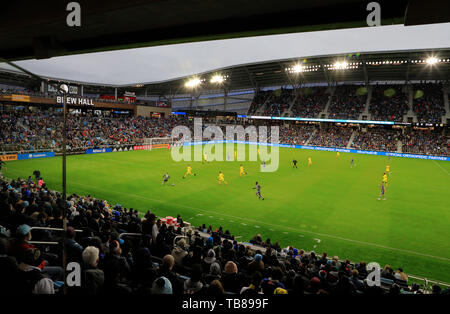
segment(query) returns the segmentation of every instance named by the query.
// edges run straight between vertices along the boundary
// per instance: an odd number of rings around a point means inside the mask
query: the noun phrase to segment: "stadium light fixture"
[[[299,73],[303,71],[303,66],[299,64],[297,64],[293,66],[292,71],[294,73]]]
[[[348,65],[349,64],[345,61],[343,61],[341,62],[338,61],[333,64],[335,65],[333,65],[335,69],[346,69]]]
[[[218,74],[211,77],[213,78],[210,79],[210,83],[217,84],[222,84],[226,79],[226,77]]]
[[[201,84],[201,80],[198,78],[192,78],[185,83],[185,87],[190,88],[194,88]]]
[[[426,63],[429,65],[433,65],[439,62],[439,60],[435,57],[430,57],[426,59]]]

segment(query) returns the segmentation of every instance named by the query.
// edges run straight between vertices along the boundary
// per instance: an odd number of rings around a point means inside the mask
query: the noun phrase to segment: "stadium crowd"
[[[265,104],[266,104],[262,111],[258,114],[268,116],[281,116],[289,107],[294,98],[293,89],[288,89],[283,88],[276,90],[258,91],[253,100],[250,106],[248,111],[248,115],[252,115],[256,113]]]
[[[280,132],[279,136],[283,144],[296,145],[304,145],[310,137],[316,127],[313,125],[291,125],[288,127],[282,126],[279,132]]]
[[[384,129],[378,129],[374,128],[364,132],[358,131],[353,141],[351,146],[354,148],[363,150],[384,151],[393,152],[397,152],[397,143],[400,137],[399,132],[394,130]]]
[[[374,268],[364,262],[355,263],[335,257],[329,258],[326,253],[318,254],[289,246],[283,249],[278,242],[272,243],[270,239],[263,241],[260,234],[250,240],[254,248],[237,242],[229,231],[204,225],[197,228],[182,229],[185,224],[179,214],[176,220],[179,227],[168,226],[152,212],[148,211],[142,218],[136,209],[110,205],[107,201],[88,196],[71,195],[64,201],[60,193],[49,190],[44,184],[37,185],[31,177],[25,180],[0,181],[0,279],[0,295],[5,296],[15,294],[21,295],[62,293],[61,245],[63,240],[59,232],[32,228],[37,227],[61,228],[63,224],[62,210],[66,207],[68,226],[65,239],[67,262],[78,262],[81,266],[81,286],[67,287],[67,294],[78,295],[120,296],[132,293],[142,295],[165,294],[180,294],[215,296],[230,294],[254,295],[261,294],[334,294],[338,295],[361,294],[416,294],[424,293],[418,284],[408,285],[408,277],[401,268],[395,269],[387,265],[380,271],[384,283],[380,286],[369,286],[365,278]],[[60,245],[33,244],[32,241],[55,241]],[[432,293],[449,293],[435,286]],[[134,233],[140,236],[119,236],[124,233]]]
[[[318,129],[316,133],[314,134],[309,142],[309,146],[310,145],[329,147],[346,147],[349,141],[353,131],[354,130],[350,128],[340,127],[336,127],[332,126],[334,127],[329,127],[325,129]]]
[[[337,87],[332,97],[328,110],[328,117],[335,119],[358,119],[365,106],[367,95],[357,95],[358,87],[353,85],[343,85]]]
[[[70,114],[67,120],[67,148],[71,150],[90,147],[97,147],[103,145],[134,144],[142,144],[145,138],[158,137],[168,137],[173,127],[185,123],[185,119],[178,116],[172,116],[164,119],[137,117],[123,117],[119,118],[105,117],[99,117],[92,114]],[[0,151],[19,151],[58,148],[62,145],[62,117],[60,113],[17,111],[13,112],[1,112],[0,129]]]
[[[178,125],[185,125],[193,130],[193,121],[189,121],[185,116],[174,115],[164,118],[153,118],[122,116],[117,117],[109,116],[97,116],[93,114],[69,114],[67,121],[67,149],[75,151],[90,148],[128,144],[139,145],[144,143],[145,138],[170,137],[173,128]],[[41,111],[36,112],[24,111],[6,111],[0,113],[0,151],[5,152],[17,151],[15,152],[34,151],[41,149],[60,149],[62,142],[62,118],[60,114]],[[370,149],[388,151],[397,151],[397,140],[401,140],[405,152],[448,155],[449,151],[448,135],[442,133],[423,130],[416,130],[404,138],[396,137],[396,131],[378,128],[373,128],[364,133],[358,132],[351,146],[361,149]],[[279,142],[284,144],[297,145],[303,145],[311,138],[308,144],[313,145],[331,147],[346,147],[354,129],[330,125],[325,129],[321,129],[317,125],[297,124],[293,123],[289,124],[273,121],[253,120],[257,126],[266,125],[268,132],[268,139],[271,140],[270,126],[276,125],[280,126]],[[226,127],[222,126],[223,134],[226,135]],[[246,140],[251,140],[247,134]],[[205,123],[202,128],[207,128]]]
[[[442,116],[446,114],[444,104],[442,88],[442,84],[428,83],[422,83],[413,85],[414,92],[413,109],[417,116],[418,122],[427,123],[442,123]]]
[[[424,130],[411,130],[405,134],[402,138],[403,146],[403,152],[407,153],[422,154],[439,155],[450,156],[450,134],[444,134],[438,131]]]
[[[399,122],[403,122],[403,116],[407,113],[408,109],[408,94],[403,91],[404,85],[374,85],[372,91],[371,99],[369,109],[371,115],[373,120],[392,121]]]
[[[323,111],[329,98],[329,94],[326,93],[327,88],[323,87],[312,89],[302,89],[298,96],[295,104],[292,108],[293,116],[298,117],[306,117],[313,118],[318,117],[319,113]]]
[[[254,97],[252,102],[248,110],[248,115],[252,115],[256,113],[256,112],[265,102],[271,95],[270,91],[258,91]]]
[[[290,104],[293,100],[294,97],[292,89],[287,89],[281,88],[281,90],[276,90],[271,93],[271,97],[268,101],[268,104],[263,113],[263,115],[268,116],[281,116],[289,108]]]

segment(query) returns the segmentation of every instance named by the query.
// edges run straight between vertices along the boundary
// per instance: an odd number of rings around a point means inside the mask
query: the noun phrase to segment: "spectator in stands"
[[[172,256],[174,257],[175,265],[179,266],[183,265],[183,261],[184,259],[188,254],[188,252],[186,250],[187,244],[185,240],[183,239],[182,239],[178,241],[176,246],[173,249],[171,253]]]
[[[395,278],[398,279],[402,280],[406,282],[408,281],[408,276],[404,273],[402,268],[398,268],[394,275]]]
[[[156,242],[156,238],[158,234],[158,228],[156,224],[156,217],[154,214],[150,214],[148,218],[147,217],[148,222],[146,222],[145,226],[147,227],[147,224],[149,228],[147,228],[146,227],[145,231],[143,227],[143,232],[148,233],[146,234],[151,234],[153,242]]]
[[[390,265],[385,265],[385,266],[382,272],[381,271],[381,276],[385,278],[393,280],[395,279],[392,268],[391,269]]]
[[[88,246],[83,250],[82,255],[83,262],[84,264],[81,289],[82,288],[84,293],[88,295],[95,295],[99,293],[104,283],[105,279],[103,271],[100,269],[98,269],[99,257],[99,249],[94,246]]]
[[[432,287],[432,294],[437,295],[441,294],[442,289],[439,285],[435,284]]]
[[[261,284],[262,289],[264,294],[274,294],[275,289],[280,288],[285,289],[285,287],[281,280],[282,280],[283,276],[283,273],[280,267],[273,267],[270,274],[268,277],[264,278]]]
[[[209,273],[210,271],[210,265],[216,261],[216,257],[215,251],[211,248],[210,250],[209,248],[207,255],[203,260],[202,267],[203,265],[203,270],[205,273]]]
[[[296,275],[294,279],[294,284],[292,290],[293,294],[302,295],[304,294],[305,288],[305,282],[302,275]]]
[[[172,286],[170,281],[167,278],[163,277],[158,277],[154,282],[151,291],[152,294],[173,294],[172,290]]]
[[[175,263],[174,259],[172,255],[166,255],[163,259],[162,264],[159,269],[158,274],[158,276],[167,278],[171,283],[173,294],[181,294],[183,290],[182,283],[180,280],[179,276],[173,271],[173,268]]]
[[[75,241],[75,237],[76,233],[73,227],[69,226],[67,227],[66,238],[66,249],[67,259],[69,262],[73,261],[78,262],[80,263],[82,259],[83,248],[79,243]]]
[[[62,228],[63,226],[62,211],[58,208],[54,208],[56,209],[53,209],[51,218],[48,223],[48,226],[52,228]]]
[[[252,239],[262,246],[254,252],[243,244],[221,238],[219,234],[220,228],[210,228],[213,232],[205,238],[198,232],[186,232],[187,240],[181,239],[175,246],[185,247],[181,265],[175,265],[174,237],[180,233],[162,222],[159,228],[156,243],[152,241],[153,224],[148,224],[150,213],[142,221],[133,210],[117,206],[110,208],[106,201],[96,200],[89,195],[85,197],[73,195],[67,198],[69,208],[75,207],[80,214],[68,217],[68,240],[75,240],[74,226],[84,231],[76,241],[73,257],[77,255],[79,247],[84,248],[82,252],[82,287],[76,290],[69,289],[69,294],[106,295],[169,293],[177,294],[190,293],[217,296],[224,292],[248,294],[255,294],[263,292],[267,294],[280,293],[352,294],[356,291],[368,294],[399,293],[399,288],[394,286],[390,289],[368,286],[366,281],[361,284],[367,275],[366,264],[362,262],[354,265],[348,260],[341,260],[336,256],[329,260],[325,251],[319,259],[315,253],[289,247],[278,251],[272,248],[268,240],[263,243],[261,234]],[[45,188],[37,188],[34,196],[27,195],[23,189],[27,181],[19,179],[7,182],[0,179],[0,190],[10,194],[6,198],[4,193],[0,194],[0,205],[7,213],[0,215],[0,224],[17,231],[14,239],[9,240],[10,244],[5,257],[5,241],[0,241],[0,288],[12,293],[16,282],[20,293],[50,293],[55,281],[61,280],[58,273],[50,270],[59,264],[61,256],[45,261],[32,244],[28,243],[31,239],[31,226],[21,223],[28,220],[32,226],[39,215],[45,213],[59,217],[58,211],[63,203],[61,195]],[[403,288],[399,279],[408,279],[401,268],[395,274],[388,264],[383,271],[383,276],[394,280]],[[119,238],[118,232],[128,232],[132,230],[146,230],[151,230],[140,237]],[[154,248],[162,252],[161,247],[167,248],[167,252],[162,259],[150,254]],[[21,202],[17,208],[20,214],[11,220],[11,205]],[[1,229],[0,236],[10,237],[10,233]],[[20,270],[11,255],[16,255],[20,263]],[[58,233],[52,233],[53,240],[58,240]],[[420,293],[420,289],[412,289],[412,293]],[[60,254],[57,250],[45,254]],[[47,223],[45,219],[40,222],[44,227]],[[224,276],[220,270],[224,264]],[[4,268],[11,270],[10,275]],[[28,273],[23,270],[34,271]]]
[[[16,231],[16,237],[10,241],[8,251],[8,255],[12,256],[16,258],[18,262],[21,262],[21,258],[24,256],[28,249],[36,248],[27,242],[32,239],[31,230],[31,226],[24,224],[18,227]],[[42,266],[43,267],[44,263]]]
[[[363,282],[359,279],[359,273],[357,269],[354,269],[352,272],[352,277],[351,275],[350,282],[352,283],[356,290],[363,291],[364,287],[364,286]]]
[[[104,275],[105,279],[102,291],[102,294],[105,296],[116,295],[114,296],[127,295],[132,293],[131,288],[124,281],[124,277],[122,273],[123,266],[118,258],[112,258],[104,262]]]
[[[118,240],[113,240],[109,245],[109,252],[106,256],[106,262],[108,262],[108,260],[117,260],[119,264],[120,268],[120,272],[121,278],[125,279],[129,276],[131,269],[126,258],[122,255],[122,249]]]
[[[261,273],[257,271],[258,272],[253,273],[250,285],[246,287],[242,287],[240,294],[245,295],[252,295],[263,294],[260,286],[263,278]]]
[[[4,296],[11,295],[19,294],[20,292],[17,280],[18,274],[18,266],[17,262],[15,258],[7,255],[7,243],[6,239],[0,238],[0,278],[2,278],[0,285],[0,295]]]
[[[256,254],[254,257],[253,261],[248,264],[248,271],[249,275],[251,275],[256,272],[264,273],[264,265],[263,258],[261,254]]]
[[[190,274],[190,278],[188,279],[184,282],[184,293],[187,294],[200,294],[204,292],[204,287],[202,282],[201,281],[203,271],[200,265],[197,264],[192,267],[192,270]]]
[[[206,292],[206,295],[211,296],[219,297],[225,295],[226,293],[223,287],[221,282],[218,280],[213,280],[209,285]]]
[[[41,257],[40,249],[34,248],[28,248],[23,254],[20,264],[18,265],[19,273],[18,279],[19,277],[20,288],[22,289],[22,293],[29,294],[55,294],[54,284],[52,280],[47,276],[43,273],[41,267],[39,267],[43,261]]]
[[[228,261],[225,265],[225,273],[222,279],[223,286],[226,291],[235,293],[239,293],[242,286],[241,285],[241,279],[239,275],[238,277],[238,269],[236,264],[232,261]]]
[[[211,264],[210,267],[209,273],[205,275],[205,283],[208,284],[215,280],[221,280],[221,275],[222,273],[220,264],[216,262],[215,262]]]

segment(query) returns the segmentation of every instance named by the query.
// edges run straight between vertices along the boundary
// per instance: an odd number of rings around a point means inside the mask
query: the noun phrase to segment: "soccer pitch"
[[[108,200],[111,205],[118,203],[127,208],[133,208],[145,213],[148,209],[160,216],[181,214],[184,219],[197,226],[203,223],[228,230],[240,241],[248,241],[259,232],[264,239],[269,238],[274,242],[278,240],[283,247],[289,245],[319,253],[326,251],[330,256],[337,255],[341,258],[348,258],[352,261],[378,262],[382,267],[388,263],[395,269],[400,266],[408,273],[450,283],[450,162],[390,157],[391,173],[386,193],[387,200],[378,200],[380,185],[388,157],[343,153],[336,159],[336,152],[316,151],[280,147],[280,163],[277,171],[265,173],[259,171],[261,162],[174,162],[168,150],[139,151],[67,156],[67,182],[68,194],[75,193]],[[49,188],[61,191],[61,157],[8,162],[4,176],[11,178],[27,178],[35,169],[39,169]],[[258,199],[254,193],[255,180],[260,183],[265,200]],[[219,185],[217,179],[219,170],[223,172],[228,185]],[[183,179],[188,163],[196,175]],[[167,171],[170,176],[169,184],[162,185],[162,177]],[[242,178],[239,174],[239,167],[242,163],[248,174]],[[298,169],[292,169],[292,159],[298,160]],[[350,161],[353,156],[356,166],[350,169]],[[314,163],[310,166],[306,165],[309,155]]]

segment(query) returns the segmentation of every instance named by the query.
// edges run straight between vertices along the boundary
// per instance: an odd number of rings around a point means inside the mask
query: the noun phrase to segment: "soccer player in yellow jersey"
[[[385,173],[386,172],[389,176],[390,174],[390,165],[386,165]]]
[[[184,176],[182,177],[185,178],[186,178],[187,175],[196,175],[192,173],[192,169],[190,165],[188,165],[187,168],[187,170]]]
[[[389,186],[388,185],[388,178],[386,174],[387,173],[384,173],[382,182],[384,183],[385,187]]]
[[[311,157],[308,157],[308,166],[311,166],[312,165],[312,161]]]
[[[246,175],[247,174],[244,169],[243,165],[241,163],[240,168],[240,176]]]
[[[337,152],[336,156],[337,160],[340,156],[340,152]]]
[[[207,155],[205,152],[203,155],[203,162],[207,162]]]
[[[218,179],[219,186],[220,185],[223,183],[227,185],[228,183],[224,180],[224,176],[222,172],[220,170],[219,174]]]

